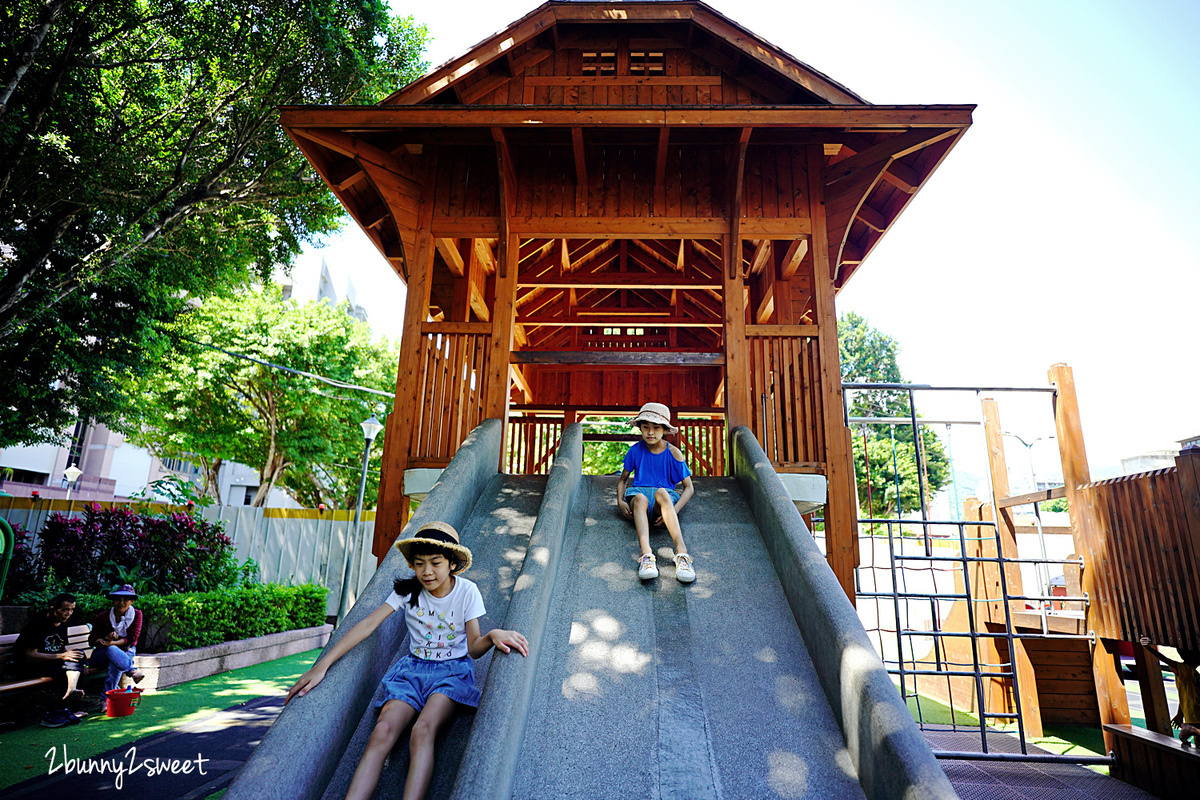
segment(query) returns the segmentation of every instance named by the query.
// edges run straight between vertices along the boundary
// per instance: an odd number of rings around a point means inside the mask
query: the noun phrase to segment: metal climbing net
[[[1021,669],[1014,655],[1026,640],[1081,640],[1091,638],[1083,630],[1083,610],[1088,599],[1067,576],[1078,576],[1082,561],[1071,552],[1071,537],[1049,535],[1038,506],[1055,491],[1039,492],[1029,456],[1035,492],[1015,497],[998,497],[989,468],[983,469],[973,498],[962,503],[953,450],[949,431],[970,427],[982,433],[988,424],[985,406],[999,393],[1023,393],[1026,397],[1054,393],[1053,388],[939,386],[879,383],[845,383],[843,392],[845,421],[855,435],[857,484],[868,488],[859,497],[860,563],[855,573],[859,616],[916,720],[939,757],[953,759],[1049,761],[1108,763],[1108,759],[1030,751],[1022,705]],[[981,410],[976,419],[936,419],[919,416],[916,399],[918,393],[955,391]],[[1006,545],[994,509],[1032,506],[1032,524],[1013,529],[1027,531]],[[933,482],[949,484],[940,517],[931,510],[930,470],[949,459],[949,473]],[[888,403],[852,403],[850,397],[885,396],[892,398]],[[987,437],[978,436],[985,464],[990,464]],[[935,427],[947,431],[944,453]]]

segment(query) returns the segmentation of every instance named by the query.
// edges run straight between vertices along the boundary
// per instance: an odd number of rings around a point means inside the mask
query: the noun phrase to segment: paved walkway
[[[46,761],[47,770],[54,768],[55,772],[25,781],[3,790],[6,800],[34,797],[109,797],[116,789],[121,798],[167,800],[201,800],[225,787],[283,708],[283,696],[266,696],[223,710],[180,727],[74,763],[68,745],[60,745],[53,761]],[[68,762],[64,768],[63,748]]]

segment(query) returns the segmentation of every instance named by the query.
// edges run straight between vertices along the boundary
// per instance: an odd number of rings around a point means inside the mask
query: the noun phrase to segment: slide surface
[[[618,516],[615,505],[616,477],[584,477],[567,534],[529,722],[514,785],[514,797],[663,798],[862,798],[841,733],[818,682],[807,651],[739,484],[734,478],[697,478],[695,495],[681,514],[684,535],[698,571],[697,581],[687,586],[676,581],[669,536],[664,529],[652,529],[651,542],[658,556],[660,578],[642,583],[636,576],[636,540],[631,523]]]
[[[487,612],[481,623],[482,631],[502,626],[514,582],[519,573],[530,535],[540,507],[545,481],[544,476],[519,476],[497,475],[485,487],[460,535],[462,541],[472,549],[473,565],[467,576],[479,586]],[[460,715],[439,745],[434,775],[427,798],[449,798],[455,774],[474,718],[470,715]],[[324,794],[324,798],[343,798],[376,719],[374,703],[381,693],[378,688],[344,754],[328,753],[327,757],[338,758],[338,767]],[[392,799],[401,797],[408,765],[406,733],[395,748],[384,770],[374,797]],[[475,662],[477,684],[483,686],[492,653]],[[393,614],[386,623],[403,625],[403,615]],[[406,645],[396,655],[396,659],[406,650]],[[314,755],[321,751],[314,746]]]

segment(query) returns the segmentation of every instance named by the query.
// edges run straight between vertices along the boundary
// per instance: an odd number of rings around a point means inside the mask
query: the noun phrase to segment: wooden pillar
[[[505,434],[502,442],[500,465],[502,470],[506,458],[508,437],[509,393],[510,364],[514,333],[515,308],[519,254],[519,238],[515,235],[509,234],[501,237],[497,263],[494,300],[491,315],[492,328],[488,353],[488,363],[484,388],[484,417],[503,420]]]
[[[824,160],[823,145],[808,145],[807,160],[807,179],[812,236],[814,305],[818,336],[818,355],[826,451],[824,457],[828,487],[825,528],[827,560],[851,602],[855,602],[855,568],[858,562],[856,499],[850,432],[844,423],[833,269],[829,257],[829,246],[823,185],[821,177]]]
[[[1137,673],[1147,729],[1169,736],[1173,736],[1172,728],[1160,663],[1156,655],[1140,643],[1134,642],[1133,646],[1136,672]]]
[[[410,450],[416,422],[421,416],[418,410],[420,381],[414,378],[419,372],[422,337],[420,329],[428,314],[434,244],[429,226],[417,231],[416,251],[409,263],[410,269],[398,365],[395,400],[392,412],[387,418],[372,553],[381,561],[408,519],[409,499],[403,492],[403,476],[411,455]]]
[[[1003,444],[1003,437],[997,402],[989,398],[982,401],[989,468],[993,490],[997,503],[1007,499],[1011,493]],[[995,520],[1003,554],[1007,558],[1018,558],[1017,541],[1010,508],[999,508]],[[1024,595],[1023,582],[1019,564],[1005,564],[1005,577],[1009,595]],[[1008,604],[1010,613],[1024,612],[1024,601],[1013,601]],[[993,622],[1003,622],[1002,618],[992,618]]]
[[[739,425],[752,426],[750,387],[749,377],[750,361],[746,337],[744,289],[739,260],[740,256],[740,237],[726,235],[722,237],[723,258],[723,279],[725,342],[725,394],[728,431]]]
[[[1048,373],[1049,381],[1056,389],[1053,405],[1057,439],[1076,552],[1084,556],[1085,564],[1082,576],[1082,589],[1090,599],[1086,613],[1085,625],[1088,631],[1104,632],[1100,611],[1102,604],[1113,601],[1098,592],[1097,570],[1108,554],[1094,548],[1094,514],[1081,490],[1082,486],[1090,481],[1090,473],[1079,415],[1072,371],[1066,364],[1052,365]],[[1098,637],[1092,653],[1092,668],[1102,724],[1131,724],[1124,685],[1116,667],[1116,644],[1114,640]],[[1116,747],[1115,736],[1105,731],[1104,736],[1106,750],[1113,751]]]

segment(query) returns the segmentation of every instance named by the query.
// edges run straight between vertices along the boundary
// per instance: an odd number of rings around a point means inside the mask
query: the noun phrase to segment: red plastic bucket
[[[111,717],[121,717],[133,714],[139,701],[143,690],[138,688],[130,690],[114,689],[106,692],[106,716]]]

